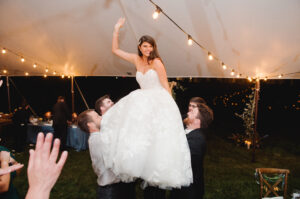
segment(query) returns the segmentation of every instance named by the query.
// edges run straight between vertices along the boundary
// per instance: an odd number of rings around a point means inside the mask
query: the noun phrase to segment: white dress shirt
[[[97,182],[99,186],[103,186],[119,182],[120,181],[116,176],[111,170],[106,168],[104,162],[102,153],[101,148],[101,136],[100,132],[94,132],[90,134],[88,142],[89,142],[89,147],[90,155],[92,162],[92,164],[94,171],[98,177]]]

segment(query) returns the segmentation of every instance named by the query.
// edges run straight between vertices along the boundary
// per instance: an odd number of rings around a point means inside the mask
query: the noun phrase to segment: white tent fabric
[[[18,54],[17,56],[9,52],[0,56],[0,64],[1,74],[5,68],[12,75],[24,75],[25,71],[32,75],[43,75],[46,67],[50,68],[49,75],[54,71],[60,74],[82,76],[135,76],[135,67],[113,55],[111,51],[111,44],[113,28],[119,17],[124,16],[127,22],[120,32],[120,48],[130,52],[136,52],[138,40],[144,34],[153,36],[157,42],[159,51],[164,63],[169,77],[198,77],[231,78],[230,72],[232,69],[243,77],[265,77],[276,78],[280,74],[284,74],[283,78],[292,79],[300,79],[300,65],[300,0],[294,0],[241,0],[152,0],[170,17],[199,43],[228,66],[228,70],[223,70],[219,61],[208,61],[206,52],[196,45],[187,46],[187,36],[162,14],[155,20],[151,17],[156,7],[148,0],[23,0],[0,0],[0,46]],[[22,55],[27,60],[22,64],[18,59]],[[36,68],[31,67],[34,62],[40,65]]]

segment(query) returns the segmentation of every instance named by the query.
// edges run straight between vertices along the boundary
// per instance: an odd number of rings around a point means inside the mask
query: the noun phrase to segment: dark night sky
[[[241,103],[242,99],[246,100],[245,95],[249,95],[251,91],[249,88],[254,87],[254,83],[250,83],[246,80],[238,79],[210,79],[203,78],[191,80],[187,79],[178,81],[185,90],[176,90],[176,101],[182,113],[186,113],[188,100],[194,96],[200,96],[206,99],[209,105],[213,108],[215,115],[215,120],[220,123],[232,124],[232,126],[237,126],[241,123],[238,118],[233,114],[236,112],[241,113],[244,107],[245,103]],[[269,80],[266,82],[262,81],[259,106],[259,127],[262,131],[266,131],[269,133],[275,129],[282,128],[297,129],[298,133],[300,117],[300,110],[296,108],[300,106],[300,80]],[[66,100],[71,109],[71,84],[68,78],[62,79],[58,77],[11,77],[18,89],[19,93],[10,83],[11,100],[13,109],[19,106],[21,102],[21,96],[19,92],[24,96],[35,111],[40,115],[51,109],[59,95],[66,96]],[[111,77],[76,77],[77,82],[90,107],[93,108],[95,100],[105,94],[110,94],[114,101],[126,95],[130,92],[138,88],[135,78]],[[235,93],[235,92],[247,91],[244,93],[230,98],[230,105],[232,101],[239,104],[238,106],[230,106],[224,107],[224,105],[213,103],[214,98]],[[1,101],[0,106],[0,112],[8,112],[7,101],[7,91],[5,77],[0,77],[4,82],[0,90]],[[78,112],[85,110],[85,106],[75,85],[74,84],[75,96],[75,111]]]

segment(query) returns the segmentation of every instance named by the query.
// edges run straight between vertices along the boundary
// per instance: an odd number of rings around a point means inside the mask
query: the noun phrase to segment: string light
[[[6,74],[7,72],[7,70],[3,70],[3,73]]]
[[[191,45],[193,44],[193,40],[191,36],[192,35],[188,35],[188,45],[192,46]]]
[[[234,70],[234,69],[232,69],[231,74],[233,77],[235,73]]]
[[[23,57],[21,57],[21,62],[25,62],[25,58]]]
[[[156,6],[156,9],[152,16],[154,18],[152,19],[157,19],[161,11],[162,11],[160,7],[158,6]]]
[[[37,64],[35,62],[33,65],[33,68],[37,68]]]
[[[208,54],[208,58],[209,60],[213,60],[213,57],[211,53],[209,51]]]
[[[61,78],[64,78],[65,76],[66,75],[61,75]]]
[[[44,74],[44,78],[48,77],[46,76],[48,75]]]
[[[267,75],[264,79],[264,81],[267,81]]]
[[[27,72],[25,72],[25,76],[28,76],[30,74]]]
[[[235,77],[239,78],[243,75],[239,74],[236,74],[238,75]]]
[[[282,78],[282,74],[281,73],[278,77],[278,78]]]
[[[45,70],[46,74],[49,70],[47,67]]]
[[[2,54],[5,54],[7,52],[5,48],[2,49]]]
[[[251,77],[247,77],[247,79],[250,81],[248,82],[252,82],[252,78]]]
[[[69,74],[68,76],[69,80],[71,76]]]
[[[54,70],[53,75],[56,75],[56,71],[55,72]]]
[[[225,71],[227,68],[227,67],[222,61],[222,67]]]

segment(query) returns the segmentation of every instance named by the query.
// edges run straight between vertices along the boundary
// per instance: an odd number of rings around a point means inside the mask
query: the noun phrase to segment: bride
[[[153,38],[149,36],[142,36],[139,41],[138,50],[138,54],[129,53],[119,49],[118,41],[119,29],[125,24],[125,18],[120,18],[116,24],[113,33],[112,52],[125,60],[130,62],[136,66],[136,78],[141,88],[134,91],[120,100],[104,114],[101,122],[102,146],[99,146],[104,153],[103,157],[106,167],[112,169],[114,173],[120,177],[122,181],[129,182],[137,178],[143,179],[148,185],[155,186],[162,188],[169,188],[187,186],[192,182],[192,175],[190,153],[179,110],[171,95],[166,73],[163,63],[158,53],[156,44]]]

